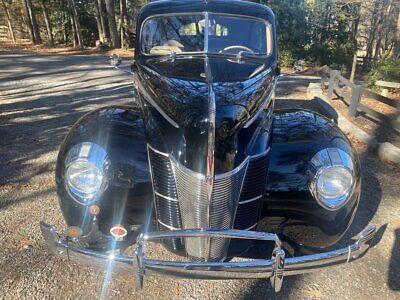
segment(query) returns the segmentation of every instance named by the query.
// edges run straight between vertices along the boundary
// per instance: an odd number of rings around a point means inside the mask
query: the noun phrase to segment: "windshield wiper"
[[[241,51],[240,50],[236,56],[239,59],[241,59],[245,57],[264,57],[267,55],[264,53],[257,53],[244,50]]]

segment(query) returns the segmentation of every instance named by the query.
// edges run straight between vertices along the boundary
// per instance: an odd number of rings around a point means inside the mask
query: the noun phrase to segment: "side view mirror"
[[[110,63],[113,67],[117,67],[121,64],[122,60],[120,56],[120,55],[113,53],[110,57]]]

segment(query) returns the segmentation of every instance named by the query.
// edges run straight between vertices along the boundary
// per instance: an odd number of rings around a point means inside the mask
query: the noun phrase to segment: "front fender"
[[[314,112],[302,110],[282,110],[276,111],[274,119],[270,163],[266,191],[266,196],[263,203],[261,226],[263,230],[279,232],[283,239],[287,242],[296,250],[315,250],[333,245],[342,237],[351,223],[359,202],[361,185],[359,160],[347,137],[335,124],[326,118]],[[308,172],[312,157],[322,149],[333,147],[338,148],[349,154],[354,164],[355,184],[354,191],[346,205],[335,211],[329,211],[318,204],[309,191],[310,176]]]
[[[74,145],[84,142],[92,142],[102,147],[107,153],[110,164],[107,176],[109,180],[108,187],[96,202],[100,209],[100,213],[97,219],[99,230],[105,234],[109,234],[110,227],[116,224],[142,224],[147,205],[151,204],[152,198],[152,191],[148,164],[144,125],[141,110],[135,107],[121,106],[111,106],[98,109],[83,116],[71,129],[62,145],[57,159],[56,176],[57,191],[62,212],[66,221],[69,226],[78,226],[82,228],[84,235],[93,230],[93,217],[88,214],[88,207],[74,200],[66,188],[65,181],[65,162],[68,152]]]

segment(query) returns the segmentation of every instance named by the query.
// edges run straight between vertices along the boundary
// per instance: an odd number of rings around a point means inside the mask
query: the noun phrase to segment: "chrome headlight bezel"
[[[84,142],[75,145],[70,149],[66,157],[64,173],[64,184],[69,195],[76,201],[81,204],[87,205],[99,199],[99,196],[107,189],[109,181],[108,178],[109,162],[107,152],[100,146],[94,143],[88,142]],[[96,184],[96,188],[86,192],[84,190],[73,184],[69,174],[70,168],[76,166],[76,164],[84,164],[96,172],[101,174],[101,180]]]
[[[347,204],[353,193],[355,188],[356,179],[355,177],[354,164],[351,156],[344,151],[338,148],[326,148],[314,155],[311,161],[311,166],[309,170],[311,174],[309,189],[312,195],[319,205],[325,209],[330,211],[334,211],[338,210]],[[346,172],[350,178],[350,182],[348,182],[348,188],[340,195],[329,197],[324,196],[318,188],[318,182],[320,178],[325,172],[334,170],[335,169]]]

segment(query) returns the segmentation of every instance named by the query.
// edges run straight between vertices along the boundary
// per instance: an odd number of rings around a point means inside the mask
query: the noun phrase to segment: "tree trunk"
[[[97,0],[94,0],[93,3],[95,11],[95,15],[98,31],[99,36],[99,40],[103,43],[104,43],[104,31],[101,18],[101,14],[99,8]]]
[[[8,9],[4,0],[2,0],[3,9],[4,9],[8,24],[10,34],[12,39],[14,43],[16,42],[14,32],[12,21],[11,17],[10,17]]]
[[[67,23],[68,23],[67,21],[63,21],[62,28],[62,35],[63,43],[66,44],[67,44],[68,37],[67,32]]]
[[[110,36],[109,31],[108,24],[105,17],[103,13],[104,13],[104,9],[103,0],[95,0],[98,2],[98,6],[100,14],[100,18],[104,35],[106,42],[108,43],[110,39]]]
[[[375,0],[374,2],[374,6],[371,18],[370,29],[368,33],[368,36],[366,50],[366,54],[363,60],[363,70],[367,70],[370,65],[371,60],[373,52],[373,45],[375,40],[377,28],[378,26],[378,13],[380,4],[380,0]]]
[[[125,37],[127,36],[126,32],[125,28],[126,30],[126,0],[120,0],[120,30],[121,44],[121,48],[124,48],[125,41]]]
[[[60,31],[60,43],[66,45],[67,43],[67,32],[68,14],[68,10],[66,9],[65,2],[64,0],[58,0],[60,7],[60,11],[59,20],[55,25],[57,29],[55,30]]]
[[[121,46],[116,24],[115,15],[114,0],[105,0],[106,7],[110,32],[112,47],[115,48],[120,48]]]
[[[78,19],[77,12],[74,0],[68,0],[70,9],[73,26],[74,27],[77,41],[77,44],[79,48],[83,48],[83,44],[81,31],[80,24]]]
[[[397,19],[397,23],[396,30],[394,38],[394,44],[393,49],[392,56],[396,58],[400,58],[400,6],[398,9]]]
[[[70,18],[71,25],[72,31],[72,35],[73,47],[76,48],[78,47],[78,42],[76,31],[75,21],[71,13]]]
[[[32,7],[32,3],[31,0],[26,0],[27,7],[28,9],[31,22],[36,43],[39,44],[42,42],[41,40],[39,28],[37,24],[37,23],[34,11]]]
[[[386,0],[382,1],[382,6],[380,15],[379,20],[379,24],[377,34],[377,39],[375,47],[374,60],[375,61],[379,58],[381,47],[382,39],[385,27],[386,28],[388,15],[391,9],[392,1],[390,0]]]
[[[355,14],[353,24],[353,32],[352,36],[354,52],[353,57],[352,67],[350,77],[350,82],[354,82],[355,75],[357,66],[358,43],[357,39],[359,26],[360,21],[361,5],[356,3],[353,5],[356,5],[355,10]]]
[[[54,45],[53,35],[52,32],[52,28],[49,17],[47,11],[44,1],[45,0],[40,0],[40,4],[43,14],[44,19],[46,24],[46,27],[48,35],[48,44],[52,46]]]
[[[33,44],[37,44],[37,42],[34,33],[30,16],[28,6],[26,0],[22,0],[23,7],[25,18],[25,22],[28,32],[30,40]]]

